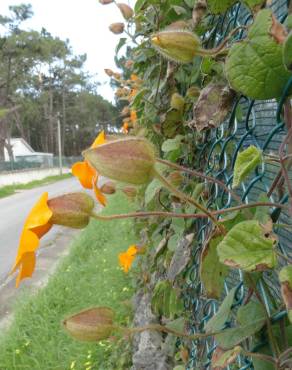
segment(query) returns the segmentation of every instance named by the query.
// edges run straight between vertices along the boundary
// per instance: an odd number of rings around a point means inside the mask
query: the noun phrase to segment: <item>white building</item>
[[[53,166],[53,154],[51,153],[35,152],[29,144],[22,138],[11,138],[10,141],[10,145],[11,143],[13,153],[14,161],[23,161],[32,162],[36,163],[37,162],[41,164],[42,165],[49,166],[49,167]],[[5,161],[10,161],[10,159],[7,151],[5,147],[4,150],[4,155]]]

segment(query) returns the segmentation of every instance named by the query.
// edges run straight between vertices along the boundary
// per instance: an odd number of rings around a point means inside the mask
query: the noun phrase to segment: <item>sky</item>
[[[116,70],[114,59],[114,51],[119,39],[119,35],[115,35],[110,32],[108,27],[111,23],[118,22],[123,22],[123,18],[118,8],[113,4],[105,5],[101,5],[98,0],[12,0],[0,0],[0,15],[10,14],[8,8],[11,5],[17,5],[21,3],[31,3],[34,12],[34,16],[23,24],[23,28],[39,30],[43,27],[47,29],[53,36],[58,36],[64,40],[68,38],[73,49],[74,54],[87,54],[87,61],[85,67],[91,74],[97,74],[97,78],[102,84],[98,89],[98,93],[110,101],[114,101],[114,93],[109,84],[109,78],[104,72],[105,67]]]

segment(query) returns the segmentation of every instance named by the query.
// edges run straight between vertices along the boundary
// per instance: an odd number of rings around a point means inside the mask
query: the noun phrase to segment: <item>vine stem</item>
[[[292,264],[292,259],[291,259],[287,256],[286,256],[280,252],[278,251],[276,251],[276,254],[280,257],[284,259],[290,264]]]
[[[251,274],[247,274],[247,278],[249,281],[251,285],[258,300],[262,306],[263,307],[266,319],[267,330],[269,338],[274,355],[278,358],[279,354],[280,354],[279,351],[277,344],[273,335],[272,327],[271,324],[269,314],[267,310],[266,306],[260,294],[257,289],[257,287],[254,281],[250,275]]]
[[[218,47],[211,49],[199,49],[199,54],[202,56],[215,56],[222,52],[223,51],[225,51],[224,47],[233,36],[240,30],[246,30],[247,28],[247,26],[238,26],[238,27],[232,30],[229,34],[222,42]]]
[[[220,331],[211,333],[200,333],[192,335],[190,334],[179,332],[162,325],[158,324],[152,324],[150,325],[146,325],[142,327],[126,328],[126,332],[130,334],[135,334],[140,333],[146,331],[155,331],[162,332],[174,335],[178,337],[181,337],[186,338],[190,340],[196,340],[205,338],[217,335],[222,333],[224,331]]]
[[[234,192],[224,184],[224,182],[219,180],[215,178],[204,174],[198,171],[194,170],[188,168],[159,158],[157,158],[156,161],[163,164],[173,168],[182,172],[186,172],[193,175],[204,179],[210,182],[215,183],[216,183],[232,196],[235,199],[240,203],[242,203],[242,201],[240,197]]]
[[[162,175],[158,172],[159,171],[154,170],[154,176],[172,193],[179,198],[193,205],[206,215],[214,224],[220,227],[223,226],[219,224],[219,223],[215,216],[206,208],[194,199],[188,196],[180,191],[176,188]]]
[[[205,213],[183,214],[179,214],[174,212],[154,211],[150,212],[146,212],[140,211],[142,212],[135,212],[123,214],[110,215],[106,216],[94,213],[93,211],[90,216],[98,220],[108,221],[117,219],[134,218],[145,218],[155,216],[177,218],[182,218],[189,219],[208,218],[209,216]],[[286,208],[286,206],[280,204],[265,202],[256,202],[258,203],[245,204],[225,209],[210,212],[215,216],[244,209],[252,208],[260,206],[267,207]],[[219,220],[215,220],[219,223],[223,222]]]

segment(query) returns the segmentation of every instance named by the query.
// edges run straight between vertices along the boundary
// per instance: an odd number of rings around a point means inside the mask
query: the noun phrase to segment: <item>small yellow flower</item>
[[[120,253],[118,257],[120,266],[122,267],[125,273],[127,273],[129,270],[136,256],[138,249],[139,248],[135,245],[131,245],[126,252]]]
[[[129,130],[129,124],[126,120],[126,123],[125,121],[122,127],[122,131],[124,134],[128,134]]]
[[[97,199],[104,207],[106,204],[106,198],[97,185],[98,178],[98,174],[96,170],[86,161],[75,163],[72,167],[72,174],[78,178],[82,186],[87,189],[93,189]],[[103,130],[97,137],[91,146],[91,148],[95,148],[105,143],[105,134]]]

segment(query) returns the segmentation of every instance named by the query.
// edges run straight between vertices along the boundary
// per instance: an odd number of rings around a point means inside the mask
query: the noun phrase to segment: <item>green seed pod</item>
[[[162,55],[171,60],[180,63],[188,63],[192,62],[193,58],[199,54],[201,44],[200,39],[197,35],[187,30],[170,29],[158,32],[151,37],[152,44]]]
[[[119,139],[107,142],[95,148],[92,148],[83,152],[85,158],[100,174],[113,180],[136,185],[145,184],[151,181],[153,177],[155,158],[155,151],[153,145],[145,139],[140,137],[126,137],[128,138]]]
[[[179,94],[177,93],[173,93],[171,97],[171,103],[170,101],[171,108],[179,111],[183,111],[185,102],[184,98]]]
[[[80,193],[71,193],[56,197],[51,199],[47,202],[48,206],[53,213],[49,223],[75,228],[83,228],[87,226],[89,222],[91,213],[94,207],[94,202],[92,198],[85,193],[78,192]]]
[[[63,322],[63,326],[70,335],[74,338],[80,341],[91,342],[93,341],[96,342],[109,338],[112,334],[116,328],[113,321],[114,317],[114,313],[112,309],[107,307],[97,307],[95,308],[87,309],[67,318]]]

